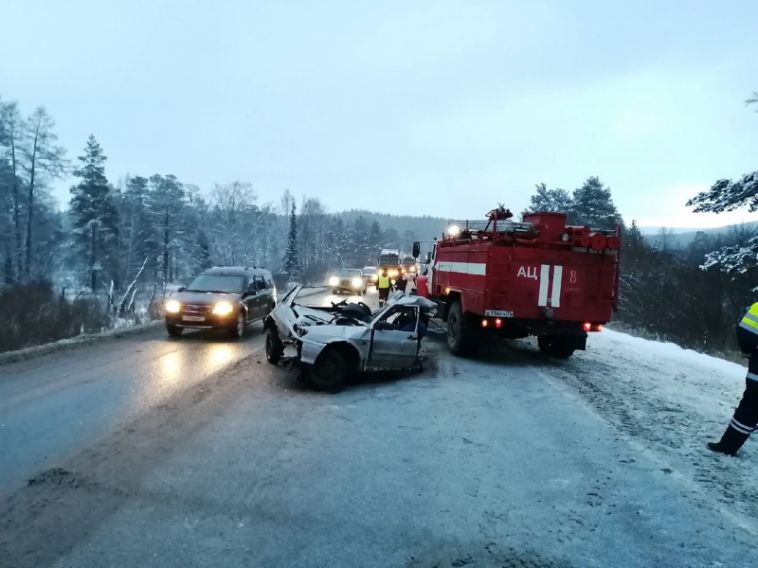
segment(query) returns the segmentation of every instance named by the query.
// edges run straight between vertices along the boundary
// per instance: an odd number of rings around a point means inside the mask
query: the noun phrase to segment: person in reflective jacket
[[[750,308],[737,326],[737,335],[739,347],[742,352],[748,359],[748,370],[746,378],[746,387],[742,398],[727,428],[719,442],[710,442],[706,445],[710,450],[728,455],[734,456],[758,425],[758,303],[754,303]]]
[[[390,289],[390,279],[385,268],[380,274],[377,281],[377,287],[379,295],[379,306],[382,307],[387,301]]]

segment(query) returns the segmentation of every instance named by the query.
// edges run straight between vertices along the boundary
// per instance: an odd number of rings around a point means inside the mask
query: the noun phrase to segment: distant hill
[[[709,236],[726,235],[735,231],[754,231],[758,234],[758,221],[740,224],[707,229],[665,229],[671,232],[665,236],[667,248],[682,249],[687,247],[696,237],[699,232],[704,233]],[[651,228],[649,227],[640,229],[648,243],[656,247],[662,246],[664,237],[660,233],[661,228]]]
[[[418,239],[428,241],[440,236],[444,231],[448,224],[447,220],[442,218],[425,216],[397,215],[373,212],[365,210],[349,210],[334,214],[347,222],[352,222],[359,217],[362,217],[369,222],[377,221],[383,230],[392,229],[396,230],[401,235],[406,231],[412,231]]]
[[[439,237],[444,232],[451,220],[438,217],[424,216],[398,215],[356,209],[334,213],[334,215],[341,218],[349,224],[360,216],[369,222],[377,221],[383,230],[394,229],[401,235],[409,231],[415,233],[415,238],[426,241]],[[758,234],[758,221],[747,223],[706,229],[688,228],[665,228],[667,232],[666,239],[668,248],[679,249],[686,248],[695,239],[698,232],[702,232],[709,236],[726,235],[733,231],[755,230]],[[660,232],[663,227],[639,227],[647,242],[653,246],[661,247],[663,239]]]

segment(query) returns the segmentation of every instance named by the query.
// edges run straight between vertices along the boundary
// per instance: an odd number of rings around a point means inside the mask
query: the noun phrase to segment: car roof
[[[270,275],[269,271],[265,269],[257,267],[245,267],[228,266],[224,267],[213,267],[202,272],[202,274],[217,275],[223,275],[246,276],[253,274],[263,274]]]

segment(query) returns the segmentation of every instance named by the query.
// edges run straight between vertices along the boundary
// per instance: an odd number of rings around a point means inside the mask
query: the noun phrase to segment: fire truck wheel
[[[567,359],[571,357],[575,350],[564,337],[544,335],[538,337],[538,345],[541,352],[559,359]]]
[[[473,355],[476,351],[479,345],[472,327],[466,320],[465,316],[462,311],[460,302],[454,301],[449,308],[447,316],[447,336],[449,351],[455,355]]]
[[[340,349],[336,348],[328,348],[321,353],[316,360],[312,368],[309,376],[309,380],[312,385],[319,390],[333,393],[338,392],[343,388],[350,374],[350,366],[347,355]]]

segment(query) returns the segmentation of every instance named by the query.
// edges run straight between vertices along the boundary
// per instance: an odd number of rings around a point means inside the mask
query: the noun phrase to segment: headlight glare
[[[166,313],[175,314],[181,312],[181,304],[176,300],[168,300],[165,305],[165,309]]]
[[[354,277],[351,281],[353,287],[355,288],[359,288],[362,286],[363,282],[362,278],[358,277]]]
[[[219,302],[214,305],[212,314],[220,316],[226,316],[231,314],[234,310],[234,306],[229,302]]]
[[[330,286],[335,286],[339,285],[339,278],[335,276],[331,276],[328,281]]]

